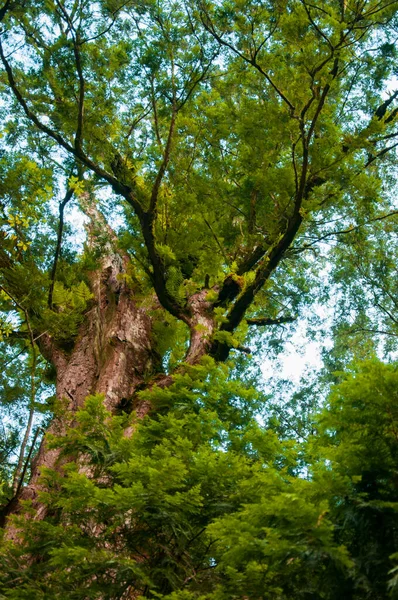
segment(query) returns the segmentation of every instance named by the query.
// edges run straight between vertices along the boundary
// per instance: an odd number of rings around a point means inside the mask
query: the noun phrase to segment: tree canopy
[[[392,0],[256,1],[7,0],[0,10],[1,111],[0,168],[0,323],[2,412],[4,436],[0,446],[4,537],[1,556],[0,593],[5,598],[162,598],[170,600],[387,598],[397,596],[396,556],[396,345],[396,163],[398,103],[397,74],[398,3]],[[325,353],[323,374],[290,396],[282,384],[283,405],[264,394],[255,375],[256,353],[283,347],[283,335],[304,320],[316,332],[326,328],[334,347]],[[316,317],[315,305],[323,305],[332,316]]]

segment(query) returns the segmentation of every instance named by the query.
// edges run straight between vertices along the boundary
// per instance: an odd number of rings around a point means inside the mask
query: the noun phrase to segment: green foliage
[[[262,598],[265,593],[278,598],[291,598],[294,591],[298,598],[324,588],[324,578],[331,565],[344,570],[352,566],[347,554],[333,539],[333,526],[327,515],[327,501],[318,502],[319,490],[317,484],[294,476],[295,452],[291,444],[283,445],[272,431],[263,430],[248,414],[243,424],[236,405],[249,409],[254,392],[237,381],[228,379],[226,369],[208,364],[192,368],[191,373],[178,377],[170,389],[147,392],[154,403],[165,402],[165,394],[173,407],[140,421],[128,416],[113,417],[104,410],[102,396],[91,396],[76,416],[76,425],[63,436],[49,438],[50,447],[61,449],[63,466],[57,471],[43,470],[40,500],[47,509],[47,518],[37,521],[29,516],[29,502],[25,504],[25,514],[12,518],[19,531],[19,542],[5,542],[1,556],[1,590],[5,598],[117,598],[131,588],[150,598],[204,598],[211,600],[243,597]],[[125,437],[127,426],[135,435]]]
[[[2,554],[1,587],[4,598],[82,598],[119,597],[128,590],[139,591],[144,598],[222,600],[245,597],[259,600],[266,595],[282,599],[317,597],[333,600],[346,596],[354,599],[395,597],[396,579],[392,570],[396,553],[395,538],[397,498],[394,474],[397,460],[396,413],[397,367],[374,361],[359,366],[332,390],[327,407],[318,418],[318,434],[306,445],[307,461],[313,464],[311,479],[300,474],[298,443],[281,442],[273,431],[261,428],[252,417],[256,393],[228,376],[227,368],[208,363],[198,366],[175,378],[173,386],[144,393],[158,410],[140,422],[132,416],[113,417],[104,409],[102,396],[89,397],[65,436],[48,438],[49,447],[61,448],[62,466],[57,471],[43,470],[40,498],[48,513],[44,521],[32,519],[28,502],[24,514],[13,518],[19,530],[19,542],[5,542]],[[126,437],[127,427],[134,435]]]
[[[176,266],[171,265],[167,270],[166,288],[171,295],[177,299],[180,303],[183,302],[185,294],[184,293],[183,283],[184,279],[181,269]]]
[[[54,410],[65,435],[48,439],[48,445],[62,456],[55,470],[43,469],[39,499],[25,503],[13,522],[19,531],[14,540],[3,539],[0,580],[2,598],[34,600],[142,597],[167,600],[240,600],[381,599],[397,596],[397,499],[396,368],[373,361],[361,365],[345,378],[339,373],[351,360],[368,358],[381,348],[391,354],[397,337],[396,226],[394,218],[397,107],[390,80],[398,72],[396,3],[385,0],[323,0],[320,4],[294,0],[128,1],[36,0],[26,3],[6,2],[1,10],[0,141],[0,286],[1,402],[5,436],[0,445],[0,498],[8,502],[28,407],[47,416]],[[324,379],[294,392],[289,402],[270,399],[244,383],[251,375],[249,359],[237,358],[234,375],[208,357],[194,365],[184,363],[191,338],[203,336],[203,353],[218,347],[245,351],[248,337],[260,353],[282,350],[290,332],[271,328],[263,335],[249,333],[244,315],[272,319],[305,315],[312,328],[323,326],[312,314],[315,301],[335,307],[334,348],[327,354]],[[37,356],[58,353],[59,375],[84,334],[93,332],[90,391],[105,388],[101,370],[116,347],[131,390],[141,389],[126,404],[145,402],[153,411],[143,419],[106,412],[102,395],[89,396],[80,411],[52,400],[55,369]],[[112,316],[127,303],[126,316],[150,314],[142,343],[155,366],[144,371],[134,364],[135,352],[122,352],[134,322],[120,323],[123,336],[113,329]],[[338,381],[321,416],[316,415],[326,383]],[[200,315],[215,324],[210,340],[207,326],[197,325]],[[44,519],[34,519],[38,501],[46,511]],[[158,354],[165,372],[159,384]],[[89,219],[84,237],[83,214]],[[289,386],[282,381],[284,401]]]
[[[84,318],[84,313],[90,300],[93,296],[88,287],[84,281],[70,287],[66,288],[62,283],[57,281],[54,286],[53,301],[54,309],[45,311],[43,316],[49,330],[56,339],[64,339],[71,340],[77,334],[79,326]]]
[[[354,599],[386,599],[389,590],[393,598],[398,597],[395,579],[388,587],[389,573],[393,566],[391,561],[396,553],[397,544],[396,540],[398,503],[396,480],[396,468],[398,456],[398,440],[397,436],[398,414],[397,392],[398,372],[396,364],[384,364],[375,359],[354,366],[341,382],[332,389],[328,404],[318,420],[319,434],[310,444],[323,459],[315,468],[314,475],[324,489],[331,505],[331,517],[336,526],[336,538],[346,545],[355,563],[350,581],[335,582],[333,599],[346,595]],[[310,461],[315,460],[312,454]]]
[[[20,442],[20,434],[19,427],[17,426],[6,423],[1,423],[1,427],[2,433],[0,437],[0,506],[3,506],[12,496],[12,479],[14,467],[13,462],[13,455],[18,449]]]
[[[186,325],[182,322],[177,320],[164,310],[161,316],[156,315],[154,319],[153,330],[153,340],[154,347],[162,358],[164,368],[166,372],[171,372],[177,368],[183,361],[185,355],[188,342],[188,333]]]

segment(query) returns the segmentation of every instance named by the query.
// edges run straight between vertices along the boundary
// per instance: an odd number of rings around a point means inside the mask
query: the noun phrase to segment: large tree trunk
[[[136,391],[155,384],[163,387],[172,384],[172,376],[161,372],[161,359],[153,345],[151,309],[146,301],[144,308],[137,300],[125,277],[129,266],[129,258],[107,244],[107,255],[102,259],[100,268],[91,275],[91,288],[93,296],[91,308],[87,311],[72,350],[66,351],[59,342],[46,335],[40,336],[40,348],[42,353],[56,367],[56,397],[65,405],[67,414],[65,419],[55,418],[47,431],[52,434],[62,435],[73,419],[73,414],[82,406],[88,395],[103,394],[106,409],[113,413],[119,410],[135,410],[139,418],[145,416],[150,409],[149,403],[138,399]],[[185,362],[193,365],[209,350],[211,335],[214,329],[214,318],[206,301],[207,289],[190,297],[189,304],[191,314],[190,341]],[[40,472],[43,467],[61,469],[59,450],[49,448],[44,437],[32,467],[31,480],[8,505],[3,516],[3,521],[8,514],[18,512],[21,500],[32,500],[37,519],[45,518],[46,510],[37,497],[40,490]],[[17,534],[13,527],[9,527],[9,536],[14,538]],[[152,308],[160,306],[154,296]]]
[[[136,392],[160,370],[160,358],[153,346],[152,335],[152,321],[147,308],[140,307],[134,296],[134,292],[127,284],[125,275],[129,259],[114,251],[101,260],[101,267],[91,276],[91,286],[93,294],[92,306],[86,313],[78,335],[71,351],[67,351],[47,334],[40,337],[40,350],[56,367],[56,395],[66,406],[68,423],[90,394],[103,394],[106,409],[113,413],[119,409],[135,409],[140,417],[144,416],[150,408],[147,402],[133,401]],[[20,500],[32,499],[37,512],[37,518],[43,518],[45,510],[37,499],[40,488],[40,471],[42,467],[57,468],[59,461],[59,450],[49,449],[44,438],[33,465],[31,480],[10,503],[6,510],[7,514],[18,511]],[[67,425],[59,418],[53,421],[49,428],[49,433],[62,435]]]

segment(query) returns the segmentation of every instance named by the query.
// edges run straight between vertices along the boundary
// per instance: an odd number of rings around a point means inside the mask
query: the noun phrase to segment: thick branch
[[[393,101],[398,97],[398,90],[396,90],[386,101],[379,106],[375,112],[375,116],[380,120],[384,117],[388,108]]]
[[[239,296],[229,313],[227,322],[222,325],[220,329],[232,332],[239,324],[243,318],[247,309],[253,301],[256,294],[263,286],[281,261],[286,251],[290,246],[296,235],[302,222],[302,216],[298,210],[292,219],[284,235],[263,260],[257,270],[254,282],[245,289],[243,293]]]
[[[117,194],[122,195],[135,211],[140,221],[144,238],[154,273],[153,280],[155,290],[163,306],[175,316],[187,322],[188,318],[188,310],[184,311],[166,289],[166,281],[163,264],[156,250],[154,234],[153,230],[156,204],[160,185],[169,161],[176,116],[176,112],[174,111],[163,160],[154,184],[152,192],[149,212],[145,212],[142,206],[135,196],[132,189],[124,184],[120,180],[103,169],[86,156],[80,147],[74,147],[55,131],[41,122],[38,118],[30,109],[18,88],[10,65],[6,58],[0,40],[0,57],[4,65],[12,92],[28,118],[36,125],[38,129],[54,140],[69,153],[77,158],[94,173],[109,183]]]
[[[256,271],[254,282],[245,289],[232,306],[227,317],[227,322],[222,325],[220,329],[230,332],[234,331],[244,317],[245,313],[253,301],[255,296],[269,278],[278,265],[297,234],[302,222],[301,208],[303,200],[308,195],[307,183],[309,160],[309,145],[315,129],[316,124],[324,106],[331,87],[329,82],[324,87],[307,133],[306,133],[304,118],[300,119],[300,136],[303,148],[303,155],[301,171],[296,187],[296,197],[292,215],[287,228],[279,241],[263,259]],[[239,292],[236,288],[232,290],[230,283],[226,279],[220,291],[222,303],[237,297]],[[229,350],[227,346],[215,343],[212,350],[216,357],[222,359],[228,354]],[[251,258],[251,262],[261,259],[263,249],[261,246]],[[332,80],[337,76],[338,60],[335,59],[332,73]]]
[[[168,291],[166,285],[166,276],[165,267],[157,251],[153,229],[154,225],[154,215],[145,211],[140,217],[141,228],[151,264],[153,269],[152,282],[159,300],[163,307],[171,313],[172,315],[188,324],[190,321],[190,312],[188,308],[181,306],[173,296]]]
[[[123,196],[132,207],[140,220],[145,241],[154,272],[153,279],[155,290],[163,306],[178,318],[187,321],[187,315],[170,295],[167,290],[163,264],[156,251],[153,229],[154,219],[153,213],[146,213],[131,189],[91,160],[84,154],[82,150],[74,147],[66,141],[56,132],[41,122],[35,114],[31,111],[19,90],[16,84],[11,67],[4,55],[0,39],[0,56],[6,71],[11,89],[26,115],[37,127],[41,131],[54,140],[69,153],[77,158],[93,172],[111,185],[115,192]],[[162,174],[159,179],[159,173],[154,185],[159,187],[169,159],[169,152],[165,163],[164,159],[161,166]],[[157,198],[156,188],[152,194],[153,198]],[[174,124],[170,139],[170,148],[172,134],[174,129]]]
[[[216,303],[217,306],[224,306],[236,298],[240,292],[240,288],[232,276],[228,276],[223,282],[218,295],[218,299]],[[260,245],[256,247],[248,257],[242,261],[237,270],[237,275],[241,276],[253,269],[258,262],[263,258],[267,250],[265,246]]]
[[[251,270],[261,259],[265,255],[267,248],[259,244],[253,251],[244,261],[242,261],[238,268],[237,273],[240,276]]]
[[[78,152],[82,151],[83,124],[84,108],[85,84],[81,60],[80,47],[80,35],[79,31],[76,31],[73,25],[72,19],[63,5],[59,1],[57,4],[63,14],[68,25],[73,35],[73,50],[75,58],[76,69],[78,77],[79,83],[78,113],[76,133],[75,136],[75,147]]]
[[[11,1],[9,0],[7,0],[3,6],[0,10],[0,22],[2,22],[6,14],[9,10],[11,5]]]
[[[302,201],[296,200],[296,209],[285,233],[278,242],[264,258],[257,269],[254,282],[248,286],[237,299],[228,313],[226,322],[221,325],[220,330],[229,332],[233,332],[238,326],[244,317],[247,310],[254,300],[256,295],[270,277],[283,258],[290,245],[296,236],[302,222],[302,216],[299,209]],[[215,341],[209,353],[218,360],[226,360],[230,350],[229,346]]]

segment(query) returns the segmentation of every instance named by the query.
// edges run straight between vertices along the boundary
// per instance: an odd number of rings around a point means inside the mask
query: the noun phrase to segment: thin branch
[[[280,409],[280,408],[273,404],[273,408],[278,414],[285,422],[299,438],[306,440],[308,438],[303,433],[298,430],[295,426],[291,424],[290,420],[284,415]]]
[[[213,238],[214,238],[219,249],[223,257],[226,264],[227,266],[229,262],[224,250],[220,242],[219,241],[217,236],[209,221],[203,216],[204,221],[207,226],[212,234]]]
[[[170,158],[172,144],[175,127],[177,113],[177,109],[174,105],[173,109],[170,124],[168,136],[164,152],[163,159],[153,186],[151,194],[149,209],[149,214],[155,215],[160,186],[166,171]]]
[[[296,321],[297,317],[287,316],[286,317],[274,318],[263,317],[257,318],[247,318],[246,321],[249,325],[258,326],[262,326],[281,325],[287,323],[291,323]]]
[[[381,137],[377,139],[369,139],[370,142],[374,144],[376,144],[382,141],[387,141],[385,140],[391,139],[398,136],[398,131],[394,131],[396,132],[391,132],[391,133]]]
[[[366,163],[365,162],[364,168],[366,168],[371,165],[374,161],[380,158],[386,154],[391,150],[397,147],[398,146],[398,142],[390,146],[388,146],[375,155],[370,156],[370,157]]]
[[[367,328],[357,328],[352,330],[346,333],[349,334],[353,334],[357,333],[364,332],[374,333],[380,335],[388,335],[394,337],[398,337],[398,333],[389,332],[389,331],[375,329]]]
[[[93,36],[88,38],[84,38],[81,44],[89,42],[94,41],[98,39],[110,31],[115,23],[119,12],[121,12],[129,2],[127,1],[117,8],[116,10],[112,11],[112,19],[108,27],[101,31],[97,34]]]
[[[0,22],[2,22],[6,14],[9,10],[11,5],[11,0],[6,0],[5,4],[3,6],[0,10]]]
[[[0,369],[3,370],[9,364],[14,360],[17,358],[27,350],[29,346],[29,344],[27,344],[19,351],[15,354],[9,359],[0,365]],[[47,331],[46,331],[37,336],[34,338],[34,342],[35,342],[44,335],[45,335],[49,332]]]
[[[0,58],[5,69],[11,90],[26,115],[30,121],[35,124],[37,128],[59,144],[66,151],[77,158],[86,166],[97,175],[109,183],[115,191],[125,197],[133,207],[137,213],[142,212],[142,208],[129,187],[120,182],[117,178],[94,162],[80,149],[75,148],[58,133],[40,121],[36,114],[31,110],[22,95],[16,83],[11,66],[4,54],[2,44],[0,38]]]
[[[257,62],[255,57],[248,57],[243,54],[230,43],[223,39],[223,37],[216,32],[209,16],[202,8],[201,15],[202,24],[205,28],[216,40],[221,45],[227,47],[238,56],[258,70],[261,73],[283,101],[289,108],[293,116],[295,109],[295,107],[285,95],[277,86],[273,80],[269,75]]]
[[[159,146],[162,150],[162,141],[160,136],[159,125],[157,108],[156,101],[154,86],[153,77],[151,79],[151,101],[153,110],[154,120],[154,125],[156,138]]]
[[[56,132],[40,121],[36,115],[31,111],[19,90],[16,84],[14,77],[13,72],[9,63],[3,52],[3,47],[0,38],[0,58],[6,71],[10,87],[14,95],[24,111],[27,117],[42,131],[57,142],[62,147],[72,154],[74,153],[73,147],[67,142]]]
[[[146,274],[149,278],[150,279],[152,278],[152,274],[145,263],[141,260],[133,250],[129,249],[129,255],[131,255],[138,263],[143,269]]]
[[[327,16],[332,17],[332,16],[328,11],[324,9],[319,6],[308,3],[307,2],[307,6],[310,6],[308,7],[313,8],[322,12],[327,15]]]
[[[331,84],[327,83],[324,88],[314,116],[309,129],[308,133],[307,140],[310,141],[316,124],[318,119],[326,100],[328,94],[330,90]],[[338,62],[337,57],[334,61],[333,71],[332,69],[333,80],[337,76]]]
[[[367,226],[375,222],[381,221],[388,218],[392,217],[398,214],[398,210],[395,210],[383,215],[374,218],[364,223],[359,224],[348,228],[347,229],[334,231],[327,233],[320,237],[315,240],[309,244],[305,244],[301,249],[307,249],[324,240],[330,237],[349,234],[354,232],[365,226]]]
[[[21,480],[21,474],[23,467],[26,447],[30,436],[33,423],[35,399],[36,391],[35,380],[37,357],[33,332],[31,326],[28,312],[20,303],[4,286],[0,284],[0,288],[24,314],[26,324],[28,329],[32,351],[32,362],[30,374],[30,389],[29,412],[28,422],[21,446],[18,460],[14,475],[12,489],[13,489],[14,497],[22,485]]]
[[[37,427],[33,437],[33,439],[27,456],[19,479],[18,485],[14,493],[14,497],[18,497],[20,491],[22,487],[24,480],[30,461],[36,443],[39,433],[43,430],[39,427]]]
[[[312,17],[309,9],[308,6],[304,0],[301,0],[302,5],[303,5],[309,20],[311,24],[317,32],[327,43],[332,50],[333,52],[333,46],[329,39],[324,33],[317,25],[314,21]]]
[[[192,83],[184,99],[179,102],[179,110],[184,106],[191,96],[197,86],[203,81],[211,67],[215,59],[219,55],[218,49],[212,56],[205,67],[202,70],[200,74]]]
[[[295,189],[296,195],[298,192],[298,175],[296,161],[295,153],[296,145],[297,141],[292,144],[292,163],[294,171],[295,185]]]
[[[370,10],[362,15],[362,19],[366,19],[367,17],[372,16],[392,5],[396,5],[397,4],[396,0],[392,0],[391,2],[384,4],[383,2],[379,2],[377,6],[372,10]]]
[[[83,132],[84,114],[85,83],[82,67],[81,60],[79,38],[79,34],[77,34],[73,44],[75,58],[76,64],[76,69],[78,74],[79,84],[78,116],[77,121],[77,125],[75,137],[75,147],[78,152],[82,151]]]
[[[374,304],[392,320],[394,324],[398,325],[398,320],[392,315],[390,311],[381,304],[378,302],[377,302]]]
[[[382,290],[383,293],[387,295],[390,299],[394,306],[394,307],[398,309],[398,300],[396,296],[395,296],[384,286],[382,284],[379,280],[378,283],[378,288]],[[361,270],[362,271],[362,275],[368,282],[371,286],[373,282],[371,278],[369,277]]]
[[[132,133],[135,128],[144,118],[148,116],[150,112],[150,108],[146,110],[145,111],[145,112],[140,115],[133,120],[129,128],[129,130],[125,137],[125,139],[129,139]]]
[[[62,201],[59,205],[59,221],[57,237],[57,242],[55,254],[52,268],[50,278],[50,282],[48,298],[48,307],[51,309],[53,305],[53,294],[58,261],[60,256],[62,243],[62,237],[64,222],[64,210],[67,204],[71,199],[73,195],[73,191],[70,187],[66,193]]]

